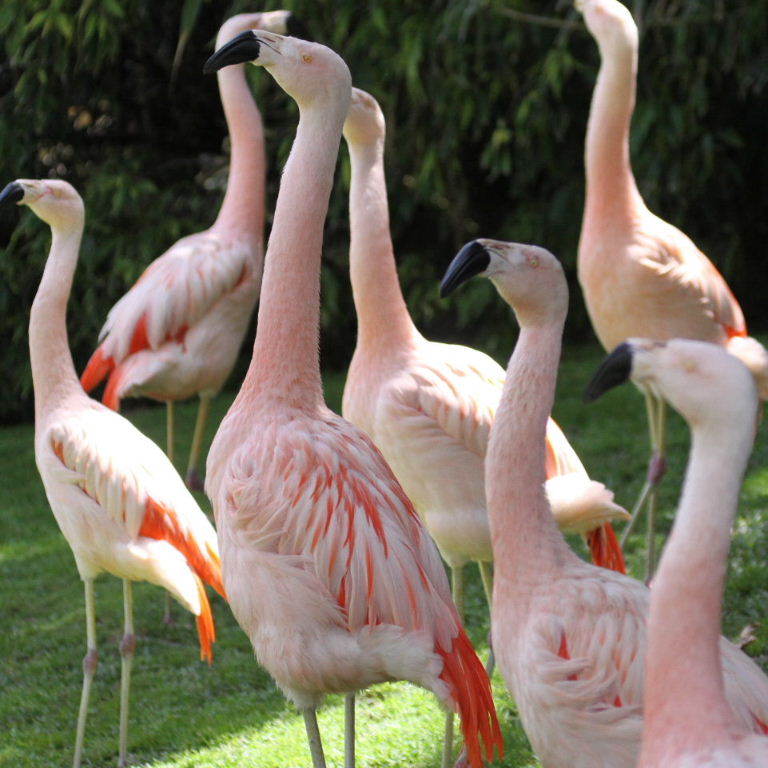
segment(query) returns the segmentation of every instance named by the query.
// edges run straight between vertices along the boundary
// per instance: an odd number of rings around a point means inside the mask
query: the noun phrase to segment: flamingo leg
[[[166,454],[173,465],[175,462],[175,403],[170,400],[166,402]]]
[[[209,414],[212,397],[201,395],[198,410],[196,421],[186,474],[186,480],[187,484],[191,489],[200,491],[203,490],[203,483],[199,475],[197,466],[199,461]]]
[[[492,606],[493,584],[494,575],[492,562],[486,561],[477,561],[485,594],[489,609],[489,613],[492,617]],[[495,668],[495,659],[491,639],[489,632],[489,654],[486,666],[486,672],[489,678],[489,680],[492,676]],[[454,768],[467,768],[469,764],[468,756],[466,746],[464,746],[454,765]],[[450,760],[450,754],[446,759]],[[446,756],[444,755],[445,762]]]
[[[345,768],[355,768],[355,693],[348,693],[345,697],[345,760],[344,764]]]
[[[441,768],[450,768],[451,764],[453,750],[454,722],[454,714],[452,711],[448,711],[446,715],[444,735],[443,750],[442,755]]]
[[[621,543],[623,547],[633,531],[644,506],[648,510],[646,580],[650,581],[655,569],[655,521],[657,506],[657,487],[666,471],[665,443],[666,421],[666,404],[646,391],[645,397],[652,452],[647,477],[640,494],[632,510],[632,517],[622,534]]]
[[[175,456],[175,405],[173,401],[168,400],[166,403],[166,454],[173,465]],[[166,592],[164,598],[164,609],[163,622],[167,625],[173,624],[173,620],[171,610],[172,603],[170,594]]]
[[[454,602],[459,616],[463,623],[464,618],[465,598],[464,592],[463,565],[458,566],[451,566],[451,589]],[[441,764],[442,768],[450,768],[453,749],[454,733],[454,714],[451,710],[446,713],[442,758]]]
[[[92,578],[84,580],[85,594],[87,651],[83,661],[83,684],[76,733],[75,749],[73,760],[73,768],[80,768],[91,686],[98,662],[98,653],[96,639],[94,582]]]
[[[136,640],[133,628],[133,608],[132,581],[123,578],[124,612],[124,634],[120,645],[121,663],[120,719],[119,740],[119,751],[118,768],[122,768],[127,765],[127,740],[130,685],[130,677],[133,657],[135,650]]]
[[[166,590],[164,601],[164,611],[163,620],[164,624],[169,625],[174,625],[174,620],[172,616],[172,599],[170,594]]]
[[[486,561],[478,561],[478,565],[480,572],[483,586],[489,609],[489,613],[492,617],[492,606],[493,584],[494,575],[493,570],[493,563]],[[495,659],[492,644],[489,635],[489,654],[486,666],[486,671],[489,679],[492,677],[495,666]]]
[[[656,517],[658,502],[657,491],[658,485],[666,471],[665,443],[666,427],[666,404],[664,400],[653,397],[655,404],[653,426],[651,430],[653,445],[653,449],[649,471],[649,481],[651,488],[648,500],[647,540],[646,583],[650,583],[655,571],[656,561]]]
[[[309,707],[302,710],[303,714],[310,752],[312,757],[313,768],[326,768],[326,764],[322,746],[321,738],[316,716],[316,711],[314,707]]]

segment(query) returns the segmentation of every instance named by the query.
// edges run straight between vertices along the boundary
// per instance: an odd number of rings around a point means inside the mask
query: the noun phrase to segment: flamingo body
[[[471,560],[487,562],[493,559],[485,502],[483,468],[488,439],[504,381],[504,371],[490,356],[465,346],[427,341],[417,330],[409,314],[399,285],[390,233],[383,157],[385,134],[384,117],[375,98],[355,88],[344,129],[352,164],[350,269],[358,323],[358,340],[344,387],[343,414],[373,438],[407,492],[448,564],[456,570]],[[565,530],[594,536],[593,552],[601,555],[601,564],[623,570],[623,558],[613,536],[609,520],[629,516],[613,499],[613,492],[591,479],[561,429],[550,418],[547,430],[547,475],[555,517]]]
[[[252,640],[259,659],[297,706],[316,705],[325,693],[355,690],[386,680],[408,679],[435,691],[448,703],[450,689],[439,679],[443,665],[436,647],[450,649],[461,627],[451,603],[440,559],[411,505],[371,440],[333,413],[324,409],[316,413],[288,412],[278,419],[258,419],[260,438],[254,440],[252,426],[217,436],[215,457],[225,450],[231,457],[225,472],[212,472],[210,482],[218,518],[224,521],[220,530],[225,582],[230,585],[229,598],[236,618]]]
[[[146,581],[165,587],[194,615],[211,614],[207,599],[201,601],[200,578],[223,592],[215,531],[161,450],[126,420],[83,394],[75,393],[46,415],[36,430],[35,446],[37,463],[53,513],[71,548],[82,578],[94,578],[103,572],[134,581]],[[206,658],[211,654],[210,638],[203,642]]]
[[[522,330],[508,367],[504,391],[491,434],[486,462],[486,487],[496,574],[492,610],[492,640],[498,663],[515,701],[526,732],[544,768],[629,768],[637,765],[644,718],[648,717],[645,698],[649,589],[624,575],[589,565],[575,556],[554,524],[542,483],[546,469],[545,452],[532,449],[543,438],[554,392],[569,293],[561,265],[550,253],[538,247],[483,239],[467,244],[455,258],[443,281],[443,292],[475,273],[488,276],[515,312]],[[716,637],[715,649],[723,669],[724,695],[733,717],[746,732],[763,733],[768,715],[768,682],[757,665],[727,639]],[[677,647],[678,663],[684,663],[687,647]]]
[[[110,376],[103,400],[110,407],[118,410],[122,397],[142,395],[165,401],[185,399],[196,394],[212,397],[220,391],[234,364],[259,291],[260,275],[253,257],[254,251],[246,236],[234,237],[225,232],[208,231],[183,238],[149,266],[137,283],[111,310],[101,334],[104,339],[82,376],[83,385],[88,391],[96,386],[104,375]]]
[[[242,388],[220,426],[208,455],[206,489],[213,503],[223,555],[224,580],[234,614],[249,637],[260,662],[304,713],[315,767],[325,765],[313,710],[326,692],[354,692],[377,681],[407,679],[433,690],[446,705],[460,712],[472,765],[480,768],[482,750],[489,754],[502,743],[487,676],[465,633],[451,598],[440,557],[413,507],[373,442],[355,427],[329,411],[324,402],[318,356],[320,262],[323,231],[343,123],[349,107],[351,78],[343,59],[324,46],[260,31],[244,33],[216,52],[207,65],[208,70],[247,60],[265,66],[281,87],[298,103],[300,117],[296,137],[283,173],[268,247],[253,357]]]

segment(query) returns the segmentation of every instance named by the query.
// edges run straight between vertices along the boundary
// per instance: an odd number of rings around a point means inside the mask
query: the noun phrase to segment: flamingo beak
[[[631,377],[634,352],[632,345],[628,342],[624,342],[615,348],[603,361],[586,388],[583,397],[584,401],[588,403],[593,402],[606,392],[628,381]]]
[[[460,284],[483,272],[489,267],[490,257],[485,247],[477,241],[471,241],[462,247],[449,266],[440,284],[440,297],[444,298],[454,291]]]
[[[251,29],[241,33],[216,51],[212,55],[205,63],[203,69],[204,74],[209,74],[217,71],[227,66],[255,61],[259,58],[261,42]]]
[[[0,208],[6,207],[12,203],[19,203],[24,200],[25,192],[23,187],[19,182],[15,181],[8,184],[0,193]]]

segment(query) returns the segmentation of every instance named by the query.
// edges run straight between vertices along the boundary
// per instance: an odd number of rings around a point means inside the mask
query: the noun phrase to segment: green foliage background
[[[567,332],[570,339],[593,339],[575,278],[575,257],[583,199],[583,134],[600,57],[573,4],[559,0],[377,0],[266,0],[261,8],[238,0],[3,0],[0,9],[0,179],[64,176],[80,190],[89,211],[81,259],[70,307],[70,339],[78,370],[87,360],[108,310],[150,261],[181,236],[206,227],[215,217],[227,174],[226,131],[214,79],[201,74],[221,20],[237,12],[291,7],[316,38],[343,54],[357,84],[377,96],[388,119],[387,168],[394,240],[405,292],[417,324],[432,338],[466,341],[504,358],[512,347],[513,323],[487,283],[471,285],[449,304],[440,305],[435,285],[458,245],[477,235],[541,243],[562,257],[572,281],[572,308]],[[768,230],[764,142],[768,125],[768,0],[628,0],[642,30],[637,108],[633,125],[632,152],[637,181],[651,209],[686,230],[711,257],[728,278],[754,329],[766,326],[764,253]],[[5,343],[0,365],[6,393],[0,401],[0,422],[27,418],[31,412],[31,386],[26,347],[27,315],[48,249],[49,230],[31,215],[12,212],[0,220],[0,315]],[[329,216],[323,280],[323,351],[325,366],[344,369],[354,345],[355,323],[347,275],[347,158],[345,149]],[[250,77],[268,129],[271,204],[296,123],[296,108],[265,73],[253,69]]]

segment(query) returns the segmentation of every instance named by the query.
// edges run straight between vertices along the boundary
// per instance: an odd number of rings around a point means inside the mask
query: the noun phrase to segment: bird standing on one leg
[[[202,490],[198,469],[211,400],[219,392],[232,371],[259,294],[262,270],[266,163],[262,119],[247,82],[244,65],[221,71],[217,78],[231,143],[230,171],[225,196],[215,223],[207,230],[182,238],[148,266],[134,286],[112,308],[100,334],[101,342],[80,378],[87,392],[108,378],[102,401],[117,411],[123,397],[144,396],[167,402],[167,454],[174,461],[174,402],[198,395],[200,402],[186,475],[190,487]],[[293,31],[298,23],[289,11],[241,14],[226,20],[217,34],[218,47],[242,31],[257,26],[279,32]]]
[[[475,274],[487,275],[514,311],[520,325],[520,336],[508,366],[504,390],[491,434],[486,459],[486,487],[495,566],[492,618],[493,647],[500,669],[516,703],[522,724],[544,768],[636,768],[643,721],[648,588],[627,576],[587,564],[572,552],[555,525],[544,490],[545,467],[544,438],[554,395],[568,300],[567,283],[560,263],[547,251],[536,246],[482,239],[467,244],[451,263],[441,284],[444,294]],[[742,727],[759,734],[768,720],[768,682],[759,667],[734,645],[720,637],[719,645],[727,700]]]
[[[721,614],[731,527],[738,505],[741,483],[753,445],[758,411],[758,399],[754,379],[742,363],[714,344],[680,339],[663,342],[633,338],[621,345],[605,360],[589,389],[593,397],[629,378],[651,388],[685,418],[692,432],[691,450],[683,489],[673,527],[656,575],[650,601],[646,679],[646,714],[639,767],[644,768],[745,768],[768,765],[768,739],[744,728],[730,709],[723,693],[722,667],[719,654]]]
[[[52,246],[31,311],[29,333],[35,404],[35,458],[51,508],[62,532],[70,546],[85,587],[87,650],[73,766],[80,766],[91,683],[97,666],[94,579],[101,571],[123,579],[125,628],[120,650],[122,658],[119,765],[127,764],[128,705],[131,667],[135,644],[132,611],[132,581],[144,580],[164,587],[197,617],[202,657],[210,660],[216,632],[204,582],[224,595],[215,531],[162,451],[123,417],[88,397],[78,382],[67,339],[66,310],[84,226],[84,208],[80,196],[67,182],[54,180],[16,180],[0,192],[0,205],[15,202],[26,205],[52,228]]]
[[[222,551],[224,580],[234,615],[251,640],[259,661],[303,712],[315,768],[325,765],[314,709],[327,692],[347,692],[346,766],[354,765],[353,694],[376,681],[407,679],[434,691],[446,706],[459,710],[472,763],[476,768],[502,744],[488,679],[455,611],[438,551],[381,454],[362,432],[327,409],[323,397],[318,354],[320,268],[323,231],[343,124],[350,101],[351,78],[343,59],[324,46],[259,31],[244,33],[215,53],[206,66],[206,72],[246,60],[264,66],[299,106],[299,122],[292,150],[283,172],[267,253],[253,357],[242,387],[217,433],[208,456],[206,489],[215,509]]]
[[[745,362],[757,378],[763,399],[768,398],[768,354],[761,344],[747,335],[743,314],[728,286],[716,268],[685,234],[649,211],[640,195],[632,172],[629,147],[630,123],[635,101],[638,42],[638,30],[628,9],[617,0],[576,0],[588,28],[600,48],[601,63],[592,98],[585,143],[586,196],[578,254],[578,275],[593,328],[605,350],[611,350],[627,337],[640,336],[658,339],[693,338],[720,344]],[[635,517],[647,500],[648,516],[648,579],[654,571],[656,487],[665,470],[665,410],[663,401],[644,389],[652,447],[652,456],[647,480],[633,512]]]

